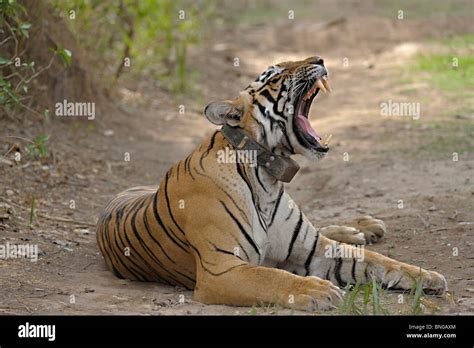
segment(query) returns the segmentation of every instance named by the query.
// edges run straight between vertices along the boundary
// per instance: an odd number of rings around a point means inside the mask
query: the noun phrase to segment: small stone
[[[90,233],[89,229],[85,228],[78,228],[74,229],[74,232],[82,235],[89,235]]]
[[[13,215],[15,211],[14,211],[13,207],[6,203],[1,203],[0,201],[0,219],[8,219]]]
[[[7,196],[11,196],[14,195],[14,191],[10,190],[6,190],[6,194]]]

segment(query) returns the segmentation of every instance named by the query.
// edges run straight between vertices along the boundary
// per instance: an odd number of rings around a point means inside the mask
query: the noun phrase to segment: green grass
[[[467,34],[465,35],[460,35],[449,37],[446,38],[441,41],[443,45],[450,48],[454,50],[473,49],[474,47],[474,34]]]
[[[347,18],[367,15],[367,11],[371,11],[369,15],[397,19],[399,9],[404,11],[404,19],[436,18],[442,16],[451,16],[461,17],[470,15],[469,10],[470,3],[469,0],[453,0],[449,1],[441,0],[379,0],[360,6],[355,5],[343,0],[328,3],[327,1],[321,0],[300,0],[296,1],[286,0],[260,0],[249,2],[236,2],[232,10],[227,19],[234,25],[258,25],[265,24],[270,25],[276,21],[288,19],[288,11],[293,9],[295,16],[295,20],[310,19],[313,21],[326,21],[341,17]]]
[[[451,97],[457,95],[462,100],[474,97],[474,35],[468,34],[466,35],[460,35],[442,39],[432,42],[440,46],[439,51],[444,53],[420,54],[415,57],[414,61],[408,68],[407,74],[402,77],[400,83],[411,83],[415,80],[421,79],[427,81],[430,85],[439,90],[448,93]]]
[[[404,71],[398,82],[406,87],[400,90],[399,94],[415,98],[422,106],[422,114],[421,119],[415,122],[409,122],[412,129],[409,142],[401,143],[395,151],[401,151],[405,155],[417,157],[444,158],[451,158],[454,152],[459,153],[474,153],[474,118],[474,34],[468,34],[430,41],[434,45],[438,45],[438,52],[431,54],[422,54],[415,56],[413,61]],[[430,88],[427,89],[414,89],[411,84],[424,80]],[[442,102],[443,106],[434,110],[428,106],[432,101],[433,95],[441,99],[437,100],[438,104]],[[453,58],[457,58],[457,66],[453,66]]]
[[[474,122],[471,120],[451,120],[440,122],[426,122],[414,123],[415,128],[424,128],[423,135],[424,142],[416,149],[412,149],[418,152],[422,152],[430,154],[440,155],[449,159],[454,151],[460,154],[474,152],[474,139],[472,135],[474,134]]]
[[[430,82],[437,89],[448,92],[454,92],[462,96],[472,96],[474,88],[474,56],[458,56],[454,54],[442,54],[422,55],[424,54],[418,56],[412,67],[412,71],[427,74],[424,78]],[[453,66],[454,59],[457,59],[458,66]]]
[[[396,18],[399,9],[404,11],[404,19],[412,19],[427,18],[441,16],[469,16],[469,8],[470,4],[469,1],[457,0],[446,1],[442,0],[415,0],[417,1],[409,0],[380,0],[375,2],[374,10],[377,14],[389,17]]]
[[[256,316],[258,314],[257,312],[257,308],[254,304],[248,314],[252,316]]]
[[[410,314],[416,315],[423,314],[423,307],[421,301],[423,294],[423,280],[420,276],[418,279],[414,280],[414,283],[412,288],[410,294],[413,298],[411,309],[412,313]]]
[[[399,92],[403,95],[407,95],[408,96],[412,95],[417,94],[418,90],[415,88],[407,88],[403,89]]]
[[[266,23],[266,22],[285,18],[287,16],[287,12],[284,11],[284,9],[275,7],[269,7],[263,12],[264,4],[257,2],[255,4],[255,8],[245,9],[241,10],[240,16],[232,18],[236,25],[237,23],[247,25],[256,25]]]
[[[36,199],[34,195],[32,196],[31,205],[29,219],[29,225],[31,226],[33,224],[33,220],[36,212]]]
[[[457,153],[459,157],[467,153],[474,153],[474,118],[474,109],[470,107],[460,107],[455,111],[451,111],[446,114],[441,115],[441,119],[435,120],[426,120],[431,115],[424,115],[417,122],[399,121],[409,123],[412,128],[408,135],[404,135],[403,140],[398,143],[395,148],[382,148],[376,152],[381,156],[392,156],[397,155],[412,159],[438,159],[453,160],[453,153]],[[383,142],[384,138],[381,134],[377,141]]]
[[[389,296],[386,290],[383,290],[381,285],[373,278],[368,284],[362,284],[358,283],[354,285],[349,285],[344,288],[345,292],[342,303],[338,307],[339,314],[356,315],[385,315],[396,314],[393,311],[394,306],[393,302],[389,302]],[[420,276],[419,278],[413,278],[413,284],[409,294],[401,295],[410,297],[407,302],[398,313],[402,314],[421,315],[425,314],[426,309],[430,310],[432,314],[436,313],[439,309],[437,305],[424,297],[423,286],[423,280]],[[388,310],[390,306],[392,312]]]
[[[50,155],[49,154],[47,143],[49,139],[49,135],[45,134],[41,134],[36,137],[31,143],[27,145],[27,149],[32,159],[35,160],[39,158],[46,158]]]
[[[348,314],[363,315],[364,312],[357,302],[356,303],[359,294],[363,289],[359,282],[354,285],[348,285],[344,288],[345,294],[343,298],[343,301],[339,307],[339,310],[344,313]]]
[[[354,285],[348,285],[344,288],[345,292],[343,299],[337,310],[342,314],[359,315],[366,315],[370,314],[377,315],[386,315],[390,314],[388,308],[384,305],[382,300],[385,296],[385,292],[380,284],[373,277],[371,282],[366,284],[362,284],[358,282]]]

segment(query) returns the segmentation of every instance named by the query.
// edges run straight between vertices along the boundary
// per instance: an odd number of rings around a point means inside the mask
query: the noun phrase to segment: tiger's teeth
[[[328,91],[331,92],[332,90],[327,79],[328,78],[324,76],[323,80],[322,81],[323,84]]]
[[[318,79],[316,83],[316,84],[323,92],[328,93],[327,89],[326,88],[321,80],[322,79]]]
[[[310,98],[315,92],[316,88],[316,86],[313,86],[306,94],[304,97],[304,100],[306,100]]]
[[[326,139],[324,142],[324,146],[328,146],[332,138],[332,134],[330,134]]]

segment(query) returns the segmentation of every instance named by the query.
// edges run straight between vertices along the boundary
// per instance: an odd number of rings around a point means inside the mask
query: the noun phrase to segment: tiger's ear
[[[244,113],[244,108],[242,103],[239,98],[233,101],[229,100],[212,102],[205,107],[204,112],[205,115],[210,122],[217,125],[225,125],[223,124],[237,125],[240,121]]]

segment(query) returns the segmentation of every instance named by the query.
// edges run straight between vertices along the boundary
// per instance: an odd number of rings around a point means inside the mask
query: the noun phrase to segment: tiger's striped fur
[[[273,303],[302,310],[327,309],[340,301],[341,291],[339,287],[349,283],[368,282],[374,277],[390,289],[411,289],[413,278],[422,277],[425,290],[440,294],[447,288],[443,275],[393,260],[364,248],[362,257],[327,257],[328,246],[338,247],[349,254],[356,255],[355,246],[343,243],[362,244],[366,241],[380,238],[385,228],[382,221],[365,217],[354,224],[355,228],[343,226],[314,227],[285,191],[283,184],[271,176],[260,166],[251,166],[247,163],[221,163],[217,160],[219,151],[233,147],[220,132],[216,131],[186,158],[169,169],[158,187],[139,187],[127,190],[114,197],[106,207],[98,222],[97,237],[99,247],[109,268],[119,277],[143,281],[155,281],[194,289],[195,299],[205,303],[237,305],[252,305],[256,303]],[[283,63],[269,68],[233,101],[211,103],[204,112],[210,121],[217,124],[227,124],[244,129],[254,139],[276,154],[287,156],[297,153],[316,159],[324,157],[325,152],[309,146],[295,135],[294,115],[291,106],[312,81],[327,72],[320,57],[313,57],[303,61]]]

